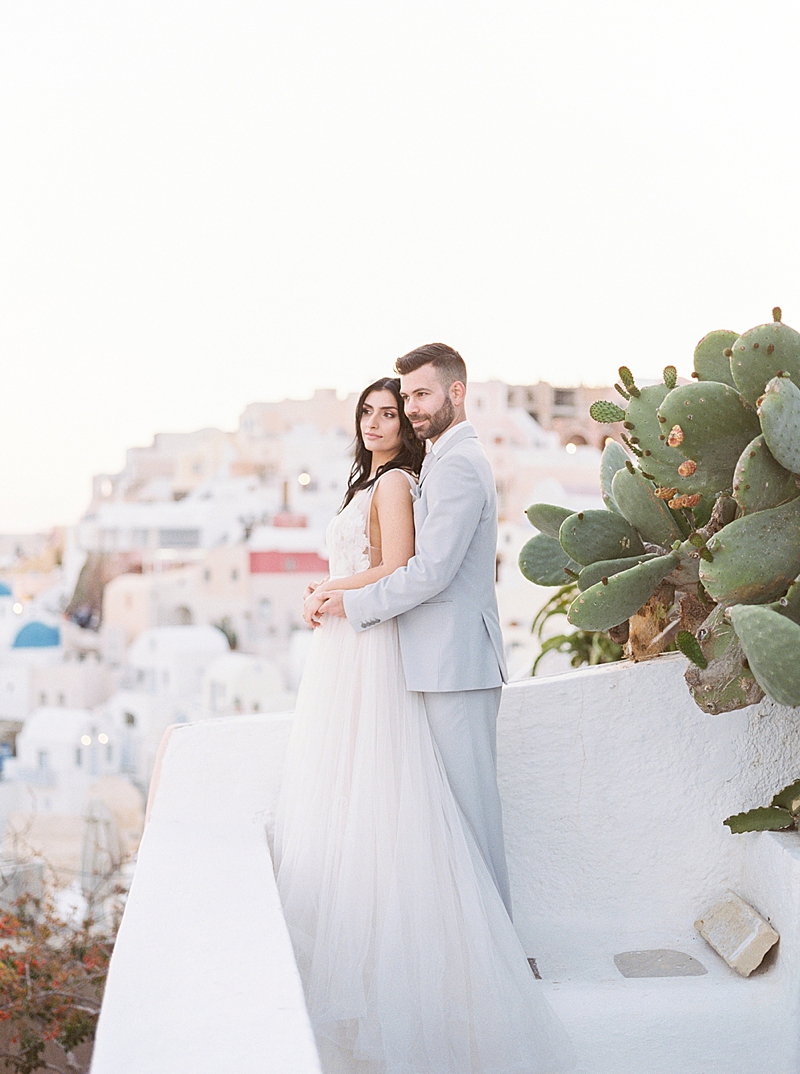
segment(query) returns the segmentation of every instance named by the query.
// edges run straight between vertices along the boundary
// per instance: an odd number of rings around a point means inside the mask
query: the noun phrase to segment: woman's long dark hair
[[[405,414],[403,401],[400,395],[400,382],[398,378],[381,378],[364,389],[358,400],[355,413],[355,455],[342,508],[346,507],[358,491],[369,487],[386,471],[396,468],[404,469],[418,476],[425,456],[425,443],[417,438],[411,425]],[[397,455],[378,469],[374,477],[370,478],[372,463],[372,453],[365,445],[361,431],[361,421],[366,400],[370,394],[378,391],[390,391],[395,398],[400,422],[401,445]]]

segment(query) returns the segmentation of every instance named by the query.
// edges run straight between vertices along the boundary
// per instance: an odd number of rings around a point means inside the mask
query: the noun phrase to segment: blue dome
[[[4,583],[0,580],[0,597],[8,597],[12,596],[12,590]]]
[[[50,627],[38,621],[34,621],[25,625],[17,634],[12,645],[13,648],[41,648],[58,646],[60,642],[60,631],[56,628]]]

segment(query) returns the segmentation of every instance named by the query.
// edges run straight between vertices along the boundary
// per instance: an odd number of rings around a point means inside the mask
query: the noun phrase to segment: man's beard
[[[438,436],[450,426],[455,415],[455,407],[450,397],[446,395],[443,405],[427,419],[426,425],[417,427],[415,434],[419,440],[431,439]]]

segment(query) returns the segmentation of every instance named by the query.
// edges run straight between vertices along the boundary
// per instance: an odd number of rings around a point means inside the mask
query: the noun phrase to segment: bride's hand
[[[311,593],[304,599],[303,612],[303,619],[313,630],[321,625],[321,621],[318,613],[321,605],[325,599],[325,594],[319,591],[319,586],[317,589]]]
[[[315,581],[311,581],[307,586],[303,594],[303,601],[305,601],[310,595],[314,593],[317,588],[323,583]]]

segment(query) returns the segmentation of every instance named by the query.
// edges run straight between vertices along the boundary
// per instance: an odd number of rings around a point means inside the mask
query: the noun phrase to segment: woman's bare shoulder
[[[407,470],[396,468],[385,472],[380,476],[375,487],[374,500],[404,500],[408,497],[410,489],[418,483],[416,477]]]

